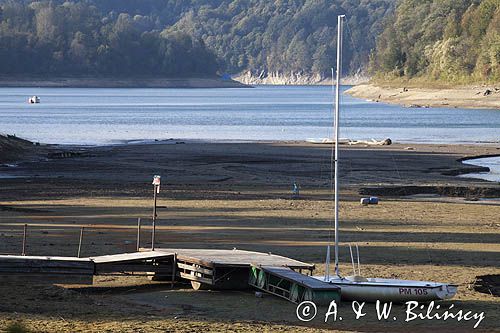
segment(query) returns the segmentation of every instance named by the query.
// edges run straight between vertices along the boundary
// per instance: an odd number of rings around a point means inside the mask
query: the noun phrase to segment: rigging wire
[[[330,192],[332,196],[332,202],[334,202],[334,155],[335,151],[334,134],[332,130],[332,140],[330,156]],[[329,219],[328,237],[327,246],[327,265],[324,269],[328,270],[325,274],[325,276],[330,276],[329,268],[331,254],[330,253],[330,247],[332,243],[332,231],[334,222],[333,219]],[[335,96],[334,83],[334,69],[332,66],[331,71],[332,82],[331,91],[332,97]],[[335,113],[333,103],[331,111],[332,110],[331,114],[332,118],[332,124],[331,129],[335,128]],[[333,102],[334,98],[332,98]]]
[[[354,41],[354,37],[353,32],[347,19],[345,23],[347,35],[349,36],[349,42],[351,47],[352,47],[351,51],[359,51]],[[402,185],[404,184],[404,180],[397,162],[393,152],[389,149],[389,153],[394,166],[394,169],[398,178]],[[424,238],[425,249],[430,262],[432,262],[432,257],[427,244]],[[405,200],[403,201],[408,209],[406,210],[411,211],[410,203]],[[408,196],[409,194],[403,186],[403,192],[405,196]],[[352,163],[350,163],[351,170],[352,172]]]

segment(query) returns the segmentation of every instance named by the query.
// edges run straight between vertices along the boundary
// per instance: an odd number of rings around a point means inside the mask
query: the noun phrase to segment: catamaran
[[[450,284],[426,281],[421,281],[375,278],[367,278],[360,275],[359,260],[359,250],[358,253],[358,266],[357,275],[351,248],[351,258],[353,262],[354,275],[350,276],[341,276],[339,269],[339,262],[338,258],[339,248],[339,186],[338,182],[339,142],[339,105],[342,53],[343,21],[346,15],[339,15],[338,20],[337,53],[337,63],[335,101],[334,144],[335,153],[334,162],[334,197],[335,205],[334,216],[335,220],[334,239],[334,258],[335,262],[334,275],[330,276],[330,245],[327,246],[325,276],[314,276],[318,279],[327,283],[336,285],[341,288],[341,296],[343,300],[352,301],[363,301],[374,302],[378,300],[382,302],[395,302],[418,301],[426,302],[436,300],[443,300],[452,298],[457,293],[457,286]]]

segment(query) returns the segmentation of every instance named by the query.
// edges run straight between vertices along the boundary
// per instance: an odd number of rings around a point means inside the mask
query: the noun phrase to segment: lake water
[[[494,156],[496,157],[491,157],[472,159],[463,161],[463,163],[468,164],[485,167],[488,167],[490,170],[490,172],[473,173],[461,175],[461,177],[473,178],[484,179],[484,180],[500,182],[500,156]]]
[[[0,132],[12,134],[35,141],[46,143],[82,144],[94,145],[118,143],[139,140],[169,139],[232,140],[303,140],[309,138],[332,137],[332,95],[330,87],[259,86],[253,89],[124,89],[54,88],[0,88]],[[341,130],[340,137],[352,139],[383,139],[388,137],[397,142],[434,143],[453,143],[500,142],[500,111],[442,108],[407,108],[379,103],[369,102],[343,95],[342,99]],[[27,98],[33,95],[41,96],[41,104],[33,105],[27,104]]]

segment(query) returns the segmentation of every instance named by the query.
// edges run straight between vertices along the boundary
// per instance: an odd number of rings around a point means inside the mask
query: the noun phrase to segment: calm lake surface
[[[473,173],[461,175],[462,177],[483,179],[486,180],[500,182],[500,156],[496,156],[494,157],[490,157],[467,160],[463,161],[463,163],[468,164],[486,167],[490,168],[490,172]]]
[[[259,86],[253,89],[158,89],[56,88],[0,88],[0,132],[12,134],[35,141],[46,143],[79,144],[94,145],[120,143],[137,140],[188,139],[211,140],[303,140],[309,138],[332,137],[332,93],[330,87]],[[428,109],[406,108],[361,100],[343,94],[340,137],[352,139],[383,139],[388,137],[397,142],[432,143],[461,143],[500,142],[500,110],[484,110],[433,108]],[[33,105],[27,104],[27,98],[33,95],[41,96],[41,104]]]

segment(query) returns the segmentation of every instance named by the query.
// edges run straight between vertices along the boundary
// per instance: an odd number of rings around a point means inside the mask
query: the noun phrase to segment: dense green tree
[[[140,76],[168,76],[213,75],[217,72],[217,61],[215,55],[207,49],[202,41],[181,32],[169,35],[161,34],[154,16],[112,11],[105,12],[92,1],[10,1],[0,1],[0,74],[63,75]]]
[[[409,78],[420,77],[426,79],[432,79],[455,83],[490,80],[495,81],[500,81],[500,0],[401,0],[398,4],[393,17],[386,21],[385,28],[378,39],[376,49],[371,58],[371,67],[374,73],[390,76],[401,76]]]
[[[371,50],[375,45],[375,38],[382,29],[380,22],[392,9],[393,1],[389,0],[293,0],[266,1],[260,0],[220,0],[218,1],[191,1],[193,9],[174,24],[172,28],[186,31],[204,40],[209,48],[213,50],[222,59],[221,65],[224,69],[233,72],[245,70],[279,72],[287,72],[291,71],[329,75],[335,56],[337,15],[347,14],[347,30],[345,48],[345,63],[343,67],[346,72],[353,72],[365,67]],[[203,7],[197,10],[196,3],[205,3]]]
[[[0,61],[0,74],[17,73],[32,73],[110,75],[185,75],[214,73],[217,69],[234,73],[249,70],[257,72],[298,72],[328,75],[334,62],[336,43],[336,15],[347,14],[347,27],[344,71],[353,73],[366,65],[370,51],[375,45],[375,38],[382,29],[381,20],[392,11],[394,0],[145,0],[0,0]]]

